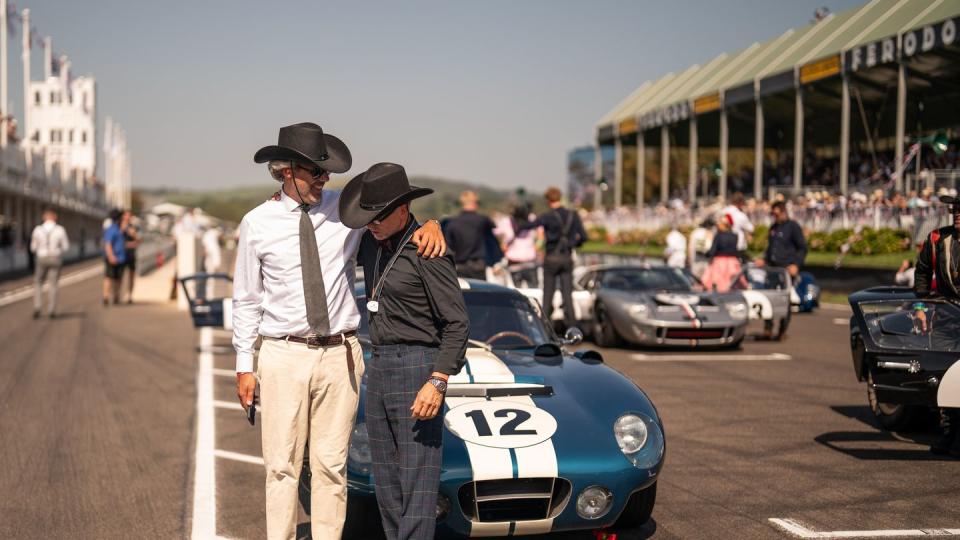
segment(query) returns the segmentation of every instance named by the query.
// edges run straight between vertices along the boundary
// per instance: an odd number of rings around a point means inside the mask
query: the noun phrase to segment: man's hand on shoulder
[[[442,230],[438,221],[434,220],[429,220],[414,232],[411,238],[411,242],[418,246],[418,255],[430,258],[440,257],[446,254],[446,242]]]

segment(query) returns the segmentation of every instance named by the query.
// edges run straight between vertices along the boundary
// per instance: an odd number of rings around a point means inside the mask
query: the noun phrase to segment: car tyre
[[[656,499],[657,483],[655,482],[646,488],[631,495],[624,508],[624,509],[613,527],[621,529],[630,529],[640,527],[647,523],[651,518]]]
[[[916,431],[922,418],[922,407],[882,402],[878,400],[875,389],[873,388],[874,382],[873,369],[867,368],[867,395],[870,408],[880,427],[888,431]]]
[[[615,347],[619,344],[620,338],[612,323],[609,319],[606,311],[603,305],[599,305],[595,306],[592,333],[594,341],[596,345],[604,348]]]

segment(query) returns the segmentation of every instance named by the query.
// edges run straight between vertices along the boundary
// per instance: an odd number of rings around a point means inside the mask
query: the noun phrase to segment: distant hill
[[[138,191],[138,196],[142,198],[146,208],[163,201],[189,206],[202,208],[206,213],[229,222],[238,223],[247,212],[267,199],[279,188],[279,183],[264,183],[260,186],[197,191],[155,189]],[[516,192],[480,186],[467,182],[430,177],[412,177],[410,181],[412,185],[434,189],[434,194],[413,202],[413,212],[421,219],[440,218],[456,214],[459,210],[458,197],[463,190],[474,190],[480,198],[482,211],[489,213],[495,211],[508,211],[511,204],[517,197]],[[330,181],[329,187],[336,189],[341,188],[348,179],[339,178]],[[538,195],[526,198],[539,204],[542,200]]]

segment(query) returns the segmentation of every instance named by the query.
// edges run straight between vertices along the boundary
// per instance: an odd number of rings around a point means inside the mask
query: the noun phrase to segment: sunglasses
[[[317,166],[311,167],[306,167],[301,164],[297,163],[296,167],[310,173],[312,179],[318,179],[327,172],[323,169]]]

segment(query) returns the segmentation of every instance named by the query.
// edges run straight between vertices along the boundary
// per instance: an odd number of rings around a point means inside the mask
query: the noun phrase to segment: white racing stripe
[[[99,276],[103,276],[103,268],[97,264],[96,266],[82,270],[74,272],[60,278],[57,285],[60,287],[68,286],[77,283]],[[33,297],[35,288],[32,284],[3,294],[0,298],[0,307],[4,306]],[[43,287],[43,291],[48,291],[50,283],[45,283]]]
[[[769,518],[770,522],[777,527],[797,537],[805,539],[852,538],[904,537],[926,537],[935,536],[939,537],[950,536],[960,536],[960,528],[943,529],[945,528],[885,530],[852,530],[826,531],[820,532],[809,529],[793,519]]]
[[[450,383],[459,384],[471,382],[481,383],[513,383],[516,379],[507,365],[493,353],[479,348],[469,348],[466,355],[467,364],[460,374],[451,378]],[[513,478],[513,458],[510,449],[489,447],[464,440],[475,481],[508,478]],[[526,447],[512,449],[517,465],[517,478],[558,477],[558,466],[555,448],[550,438],[540,443]],[[511,522],[483,523],[473,522],[470,535],[475,537],[502,536],[509,534]],[[539,534],[548,533],[552,530],[553,518],[533,521],[515,522],[514,534]],[[489,399],[494,402],[516,403],[536,408],[536,404],[531,396],[503,396]],[[470,397],[449,397],[445,400],[450,409],[467,404],[487,402],[486,398]]]

